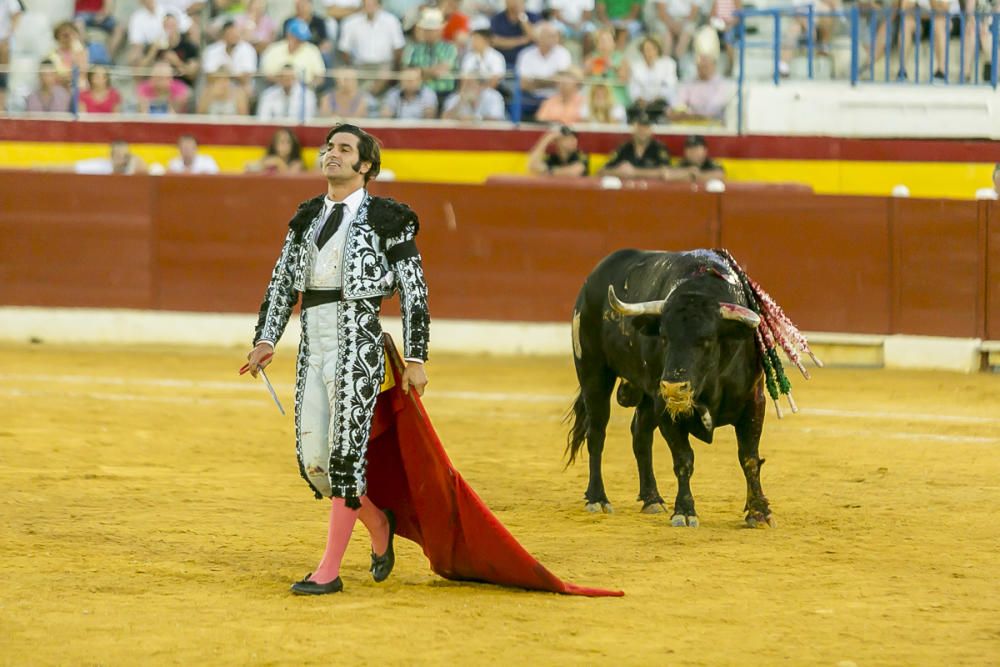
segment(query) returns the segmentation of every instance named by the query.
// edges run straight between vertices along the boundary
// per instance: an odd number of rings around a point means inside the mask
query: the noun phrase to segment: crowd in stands
[[[719,74],[727,36],[717,22],[730,20],[741,0],[383,0],[309,0],[172,0],[116,0],[135,7],[116,7],[115,0],[76,0],[72,16],[48,16],[52,48],[40,47],[34,72],[16,88],[0,73],[0,111],[47,113],[179,115],[250,116],[284,125],[320,118],[445,119],[471,121],[517,119],[569,124],[593,122],[624,125],[641,111],[657,122],[676,119],[720,124],[735,92],[734,83]],[[20,0],[0,0],[0,67],[10,61],[11,35],[25,12]]]

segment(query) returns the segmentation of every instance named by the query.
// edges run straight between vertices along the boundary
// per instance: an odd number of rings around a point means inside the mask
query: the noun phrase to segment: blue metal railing
[[[812,7],[778,7],[766,9],[745,9],[737,11],[738,23],[735,29],[739,66],[737,76],[737,105],[738,131],[742,132],[744,105],[744,91],[747,80],[747,51],[752,49],[771,50],[771,81],[779,86],[790,65],[782,60],[783,51],[804,52],[806,63],[805,80],[815,80],[817,51],[820,45],[816,37],[818,21],[846,22],[848,27],[850,68],[846,78],[853,85],[876,80],[876,63],[880,56],[883,61],[883,82],[926,84],[990,85],[995,90],[998,86],[1000,43],[1000,12],[982,13],[921,12],[919,7],[905,11],[889,8],[862,12],[856,4],[843,11],[819,12]],[[773,35],[768,39],[749,39],[748,20],[759,19],[773,24]],[[782,40],[782,25],[792,21],[804,21],[804,33],[794,45]],[[990,74],[988,78],[982,77],[983,29],[989,23]],[[951,55],[952,27],[958,23],[959,60],[957,77],[953,77]],[[935,43],[942,18],[946,32],[943,62],[936,62]],[[924,20],[928,23],[929,57],[923,70],[921,54]],[[883,45],[879,45],[880,22],[884,27]],[[892,69],[894,51],[898,65],[894,76]],[[968,38],[974,39],[971,50],[966,48]],[[868,60],[862,65],[863,52]],[[912,63],[912,80],[908,67]],[[914,27],[909,35],[910,22]]]

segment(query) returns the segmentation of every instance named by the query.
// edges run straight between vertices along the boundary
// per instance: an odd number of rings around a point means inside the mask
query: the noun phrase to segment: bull
[[[626,407],[636,407],[631,424],[632,443],[639,474],[639,494],[643,513],[657,513],[667,509],[658,489],[652,465],[653,431],[657,428],[670,448],[678,487],[671,522],[674,527],[699,525],[690,483],[694,470],[694,455],[689,435],[711,444],[715,428],[732,424],[738,440],[738,459],[747,481],[746,520],[750,526],[772,526],[776,523],[760,483],[761,460],[758,450],[765,414],[764,379],[760,354],[753,335],[761,320],[751,307],[737,277],[721,256],[712,251],[657,252],[628,249],[615,252],[600,262],[586,279],[575,304],[572,326],[575,365],[580,387],[568,417],[571,424],[567,445],[568,465],[572,463],[586,441],[589,458],[589,483],[585,493],[586,508],[593,512],[612,512],[602,478],[601,462],[610,412],[610,399],[618,380],[617,402]]]

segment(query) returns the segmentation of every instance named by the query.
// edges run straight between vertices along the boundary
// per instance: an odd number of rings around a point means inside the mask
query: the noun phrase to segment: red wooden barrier
[[[821,196],[796,191],[730,192],[718,195],[661,189],[605,190],[496,184],[488,186],[389,182],[373,185],[373,191],[410,203],[422,218],[419,244],[426,261],[433,317],[533,321],[567,321],[583,278],[605,254],[624,247],[676,250],[726,246],[803,329],[860,333],[902,333],[1000,338],[1000,203]],[[297,202],[323,191],[324,183],[316,178],[273,178],[264,176],[182,177],[102,177],[0,171],[0,303],[20,305],[126,307],[217,312],[255,311]]]

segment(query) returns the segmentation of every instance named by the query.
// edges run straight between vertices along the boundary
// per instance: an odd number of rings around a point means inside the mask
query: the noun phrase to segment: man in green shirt
[[[455,90],[458,54],[455,45],[442,39],[444,20],[442,12],[435,8],[425,8],[415,28],[416,41],[409,43],[404,49],[402,59],[404,68],[421,68],[424,84],[438,95],[439,103]]]
[[[637,36],[642,30],[641,18],[644,0],[595,0],[596,18],[602,24],[610,26],[620,30],[627,30],[630,38]]]

